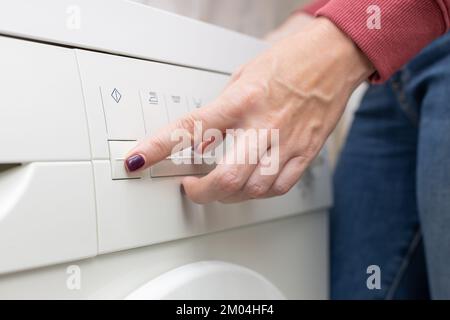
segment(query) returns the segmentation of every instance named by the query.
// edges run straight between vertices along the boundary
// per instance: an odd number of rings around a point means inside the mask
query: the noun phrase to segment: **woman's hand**
[[[270,145],[264,150],[258,150],[262,155],[258,163],[234,163],[225,161],[204,177],[185,177],[182,182],[186,195],[196,203],[206,203],[214,201],[235,202],[256,198],[263,198],[285,194],[292,188],[315,157],[334,128],[343,112],[347,101],[353,90],[373,72],[373,68],[368,60],[349,38],[325,18],[316,18],[302,30],[279,41],[271,48],[240,69],[233,77],[221,95],[209,105],[195,111],[162,129],[154,136],[140,143],[129,155],[127,162],[128,169],[136,169],[136,163],[143,169],[151,166],[164,159],[171,154],[173,147],[180,142],[171,140],[171,133],[177,129],[183,129],[193,135],[196,120],[201,121],[203,130],[214,128],[223,132],[227,129],[238,128],[245,129],[279,129],[279,141]],[[279,170],[272,174],[263,174],[264,165],[273,154],[278,154]],[[247,154],[257,143],[248,148],[231,150],[225,157],[242,153]]]

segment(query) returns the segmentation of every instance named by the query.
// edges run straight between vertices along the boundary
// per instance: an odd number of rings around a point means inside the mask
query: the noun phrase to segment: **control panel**
[[[124,157],[137,142],[168,123],[176,120],[195,108],[200,108],[218,96],[228,81],[230,75],[185,67],[76,49],[85,101],[91,140],[97,203],[98,239],[100,253],[126,249],[225,229],[312,210],[322,205],[327,185],[319,185],[320,175],[327,174],[324,160],[312,173],[314,184],[308,187],[300,185],[287,195],[280,198],[246,202],[242,204],[226,205],[217,203],[203,206],[192,203],[180,193],[180,175],[207,174],[214,166],[204,164],[200,165],[190,164],[176,165],[169,159],[137,175],[129,175],[123,167]],[[323,189],[306,195],[306,189]]]

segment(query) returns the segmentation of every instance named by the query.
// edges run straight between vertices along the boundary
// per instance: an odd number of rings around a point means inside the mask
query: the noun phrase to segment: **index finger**
[[[181,118],[161,129],[154,135],[144,140],[128,153],[125,163],[128,171],[132,172],[145,169],[165,159],[174,152],[174,148],[180,145],[180,139],[173,139],[173,133],[178,132],[184,133],[192,144],[195,127],[201,124],[202,130],[213,128],[223,131],[232,125],[232,119],[223,112],[226,105],[226,98],[220,97],[209,105],[191,112]],[[189,146],[183,146],[184,149]]]

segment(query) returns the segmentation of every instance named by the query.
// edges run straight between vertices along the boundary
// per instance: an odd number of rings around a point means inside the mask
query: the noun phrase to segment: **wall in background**
[[[200,20],[257,37],[262,37],[268,32],[272,30],[283,22],[290,13],[309,0],[133,0],[147,5],[176,13],[185,16]]]

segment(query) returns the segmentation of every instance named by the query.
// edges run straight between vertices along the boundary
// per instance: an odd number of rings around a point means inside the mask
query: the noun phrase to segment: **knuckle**
[[[312,158],[313,158],[315,153],[317,149],[316,145],[311,141],[306,139],[302,140],[300,140],[295,147],[295,158],[297,163],[302,162],[307,162]]]
[[[315,139],[314,138],[304,150],[304,157],[308,159],[310,161],[315,157],[320,150],[321,148],[321,143]]]
[[[220,177],[219,176],[218,183],[219,187],[223,190],[228,193],[233,193],[239,191],[241,187],[241,180],[238,175],[236,171],[232,170],[224,172]]]
[[[297,147],[298,152],[297,152],[299,156],[303,158],[304,160],[311,161],[317,154],[320,150],[325,140],[326,139],[321,137],[323,136],[320,134],[309,133],[309,134],[305,136],[305,138],[300,141]]]
[[[273,191],[275,195],[279,196],[284,195],[290,191],[291,187],[290,185],[284,184],[278,183],[280,184],[275,184],[273,187]]]
[[[155,154],[159,156],[163,155],[169,150],[169,146],[164,141],[164,140],[157,136],[155,136],[150,142],[150,146],[149,146],[152,153],[153,154]]]
[[[226,95],[222,96],[227,107],[227,112],[233,117],[238,119],[242,117],[246,113],[250,110],[256,108],[264,98],[265,94],[265,89],[263,85],[251,83],[252,84],[238,83],[239,81],[229,90]]]
[[[242,90],[241,101],[244,105],[250,106],[254,105],[264,97],[265,93],[265,87],[261,84],[257,83],[253,83],[253,84],[245,86]]]
[[[270,130],[279,129],[281,129],[285,123],[285,122],[281,115],[274,113],[266,116],[265,127],[266,128]]]
[[[262,84],[254,83],[240,83],[235,86],[231,93],[232,97],[230,98],[234,101],[233,105],[237,107],[250,107],[256,105],[264,97],[265,93],[265,89]]]
[[[267,188],[260,184],[256,183],[252,183],[247,186],[244,192],[249,196],[252,198],[259,198],[263,196],[268,192]]]
[[[296,172],[300,172],[309,162],[310,164],[310,156],[296,156],[290,160],[294,165],[295,170]]]
[[[200,123],[202,121],[203,117],[204,110],[197,109],[192,112],[187,114],[176,120],[174,125],[175,125],[173,129],[180,129],[185,130],[187,134],[192,135],[195,129]]]
[[[186,116],[181,118],[177,121],[176,126],[176,127],[184,129],[188,131],[189,132],[193,132],[195,127],[195,120],[193,116],[189,115]]]

